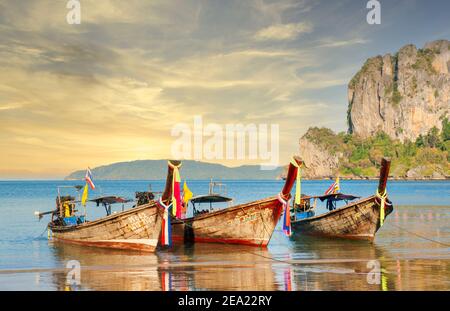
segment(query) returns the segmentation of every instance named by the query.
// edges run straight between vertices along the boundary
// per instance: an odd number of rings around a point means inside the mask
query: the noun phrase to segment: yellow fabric
[[[377,189],[377,196],[380,200],[380,227],[383,226],[385,217],[385,205],[387,196],[387,192],[385,189],[383,194],[380,194]]]
[[[81,202],[83,206],[86,206],[86,202],[88,197],[88,185],[86,182],[86,184],[83,191]]]
[[[299,205],[301,202],[301,170],[302,169],[298,168],[296,180],[296,187],[295,200],[295,204]]]
[[[387,277],[383,271],[381,271],[381,283],[382,291],[388,291],[388,281]]]
[[[301,165],[298,165],[294,158],[292,158],[291,163],[293,165],[297,168],[296,183],[295,200],[295,204],[299,205],[301,202]]]
[[[191,198],[192,198],[193,194],[188,187],[186,181],[184,181],[183,190],[184,194],[184,198],[183,199],[185,204],[187,204]]]
[[[71,217],[70,206],[68,202],[64,202],[63,205],[65,213],[65,217]]]

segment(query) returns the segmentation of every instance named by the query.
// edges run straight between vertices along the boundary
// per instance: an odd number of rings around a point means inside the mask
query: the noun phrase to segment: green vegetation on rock
[[[381,157],[390,157],[392,161],[391,174],[395,177],[401,178],[406,177],[430,177],[434,174],[441,176],[450,176],[450,122],[445,118],[442,122],[443,128],[441,132],[435,127],[430,130],[426,135],[419,136],[415,142],[407,141],[403,142],[390,138],[385,132],[379,132],[372,137],[365,139],[355,135],[342,132],[335,134],[331,129],[314,127],[309,129],[305,136],[310,141],[327,151],[332,155],[338,155],[339,161],[338,171],[341,176],[352,177],[376,177],[379,172],[379,165]]]
[[[366,61],[362,67],[358,72],[351,80],[349,84],[349,88],[354,88],[358,82],[359,82],[360,78],[365,76],[369,73],[373,73],[378,72],[382,70],[383,63],[383,59],[381,55],[376,57],[370,58],[366,60]]]
[[[424,48],[426,49],[419,49],[417,52],[417,58],[416,62],[412,65],[412,68],[416,70],[423,69],[427,71],[431,74],[435,74],[436,72],[432,65],[432,64],[434,57],[435,52],[433,50]]]
[[[393,90],[391,99],[393,104],[397,107],[402,99],[402,97],[399,91],[398,90],[398,86],[397,82],[394,82],[393,86]]]

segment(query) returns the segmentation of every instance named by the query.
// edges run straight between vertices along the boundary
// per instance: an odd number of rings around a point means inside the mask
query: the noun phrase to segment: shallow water
[[[36,210],[43,211],[53,209],[57,184],[77,184],[66,181],[5,181],[0,184],[0,290],[248,290],[450,290],[450,225],[450,182],[390,182],[388,191],[396,207],[378,233],[374,243],[328,239],[320,239],[297,235],[290,238],[285,237],[279,224],[267,249],[233,245],[215,244],[175,245],[171,250],[160,250],[155,254],[144,254],[65,245],[47,240],[45,228],[47,221],[38,222],[32,213]],[[235,203],[258,199],[278,193],[282,185],[280,181],[227,181],[229,195],[236,198]],[[151,182],[154,191],[162,190],[162,181],[100,181],[98,187],[103,194],[118,194],[133,198],[134,191],[145,190]],[[344,192],[364,196],[372,194],[377,185],[374,181],[340,181]],[[71,260],[78,260],[81,265],[79,286],[66,286],[68,269],[64,266]],[[330,181],[306,181],[301,185],[304,193],[323,193]],[[189,182],[190,189],[196,194],[207,193],[208,181]],[[103,215],[103,209],[88,205],[88,215],[91,219]]]

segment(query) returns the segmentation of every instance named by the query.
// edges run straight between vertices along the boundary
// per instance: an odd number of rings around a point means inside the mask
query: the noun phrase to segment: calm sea
[[[171,251],[166,250],[153,254],[144,254],[62,245],[47,240],[46,224],[49,218],[44,218],[40,221],[33,215],[34,211],[48,211],[55,207],[56,187],[62,185],[76,185],[75,181],[0,181],[0,290],[63,290],[67,289],[86,290],[450,290],[450,221],[450,181],[409,182],[395,181],[389,182],[388,191],[395,208],[378,233],[374,243],[311,238],[299,235],[287,239],[278,226],[267,249],[217,244],[175,245]],[[227,186],[227,194],[235,199],[236,204],[275,195],[280,191],[283,181],[223,181]],[[109,194],[134,198],[134,192],[147,190],[150,183],[153,191],[162,191],[164,181],[97,181],[97,191],[91,192],[90,197]],[[363,196],[374,194],[377,185],[376,181],[341,181],[342,192]],[[81,282],[79,286],[66,287],[67,275],[66,262],[77,259],[81,265]],[[303,181],[302,193],[321,194],[329,185],[331,181]],[[208,181],[193,181],[187,183],[194,194],[203,194],[208,192]],[[92,219],[104,215],[103,208],[88,204],[88,218]]]

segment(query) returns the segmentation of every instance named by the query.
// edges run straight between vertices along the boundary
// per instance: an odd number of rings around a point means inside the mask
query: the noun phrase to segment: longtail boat
[[[287,203],[290,197],[290,193],[297,176],[298,169],[303,162],[298,158],[294,157],[289,166],[288,172],[283,189],[278,195],[264,199],[209,212],[184,219],[172,219],[172,237],[174,241],[216,243],[239,244],[259,246],[265,247],[268,243],[284,209],[289,207]]]
[[[379,183],[376,195],[361,199],[355,196],[339,193],[320,196],[302,196],[302,202],[300,206],[294,206],[294,211],[291,222],[293,232],[297,234],[302,234],[316,236],[331,237],[373,241],[376,233],[382,225],[385,217],[389,215],[393,210],[393,206],[387,197],[386,188],[390,166],[390,160],[386,159],[382,159],[380,173]],[[327,202],[327,207],[331,207],[331,211],[320,215],[297,219],[298,214],[296,209],[299,208],[304,212],[308,213],[315,207],[317,198]],[[350,201],[359,199],[344,206],[337,208],[333,207],[333,202],[341,200]],[[309,203],[314,198],[314,205]]]
[[[111,213],[111,204],[122,202],[122,198],[111,196],[94,199],[97,205],[101,204],[105,206],[107,216],[93,221],[87,221],[85,216],[75,216],[75,209],[76,203],[73,197],[69,196],[63,197],[58,193],[56,210],[44,213],[36,213],[40,217],[46,214],[51,214],[52,218],[48,226],[51,231],[51,238],[57,241],[66,243],[97,247],[118,249],[135,250],[149,252],[154,252],[157,246],[161,232],[163,215],[164,211],[158,206],[154,200],[150,200],[148,203],[139,205],[133,208],[116,213]],[[169,162],[169,172],[173,171],[173,165],[179,166],[181,162],[175,161]],[[172,174],[168,174],[166,184],[172,184]],[[162,195],[167,198],[167,192]]]

